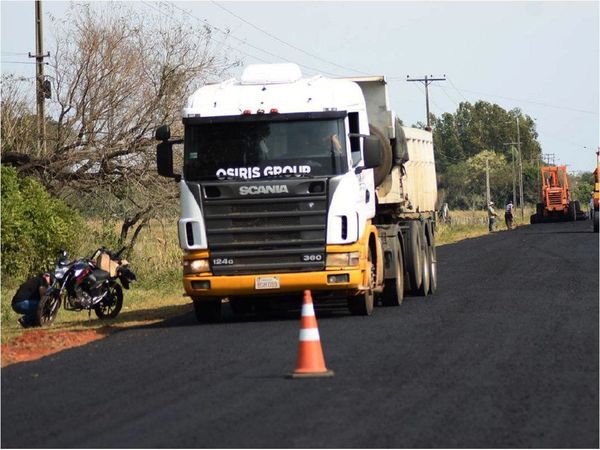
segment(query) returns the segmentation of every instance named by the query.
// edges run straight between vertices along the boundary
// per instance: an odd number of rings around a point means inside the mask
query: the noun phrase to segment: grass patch
[[[487,211],[450,211],[451,223],[446,223],[438,222],[436,238],[436,245],[439,246],[458,242],[463,240],[477,237],[489,234],[488,227]],[[530,207],[525,207],[522,220],[520,210],[517,210],[513,222],[514,227],[529,225],[529,217],[534,212]],[[495,226],[495,232],[500,232],[507,231],[504,220],[504,212],[500,209],[496,209],[499,216]]]
[[[68,331],[96,329],[106,326],[127,327],[156,322],[191,310],[191,300],[183,295],[181,263],[182,252],[178,245],[177,226],[177,218],[164,221],[153,221],[143,230],[133,251],[128,258],[131,269],[136,273],[138,280],[132,284],[129,290],[124,290],[124,302],[122,311],[117,318],[108,320],[99,320],[93,311],[89,317],[87,311],[73,312],[60,309],[50,331]],[[11,309],[11,301],[17,288],[25,279],[2,278],[0,312],[1,342],[5,343],[22,334],[23,330],[16,321],[20,316]],[[98,220],[87,220],[86,224],[89,230],[89,239],[82,244],[77,254],[89,256],[94,249],[104,245],[110,248],[114,246],[113,239],[119,230],[118,223],[109,223]]]

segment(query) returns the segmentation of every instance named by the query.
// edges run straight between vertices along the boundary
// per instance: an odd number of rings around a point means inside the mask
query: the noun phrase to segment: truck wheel
[[[406,253],[406,268],[411,291],[414,293],[420,288],[422,277],[422,262],[423,258],[421,248],[421,228],[418,222],[412,221],[408,223],[408,235]]]
[[[375,285],[376,271],[376,267],[373,263],[372,249],[369,247],[368,254],[369,270],[370,274],[369,279],[369,289],[365,292],[358,295],[350,296],[348,299],[348,309],[352,315],[357,315],[368,316],[372,314],[374,303],[374,296],[373,289]]]
[[[429,292],[430,286],[430,280],[431,258],[431,254],[429,248],[425,239],[422,240],[423,246],[422,248],[423,260],[422,281],[417,293],[420,296],[427,296]]]
[[[437,256],[436,251],[435,242],[432,242],[428,248],[430,255],[430,279],[429,294],[434,294],[437,289]]]
[[[221,298],[213,299],[193,298],[193,302],[195,315],[198,322],[205,323],[211,323],[218,322],[221,317]]]
[[[600,232],[599,231],[599,217],[600,215],[598,211],[596,211],[594,212],[593,225],[593,231],[596,233]]]
[[[398,306],[402,304],[404,296],[404,267],[402,255],[402,251],[398,250],[396,256],[397,263],[395,265],[395,278],[386,279],[384,289],[382,295],[382,302],[384,306]]]

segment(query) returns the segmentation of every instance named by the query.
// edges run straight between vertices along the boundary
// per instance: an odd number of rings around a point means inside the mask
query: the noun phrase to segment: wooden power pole
[[[426,114],[427,116],[426,121],[428,130],[431,130],[430,123],[429,102],[428,87],[432,82],[437,81],[445,81],[446,79],[444,74],[444,78],[433,78],[433,74],[429,78],[425,74],[424,78],[412,79],[407,76],[407,81],[412,82],[417,81],[423,83],[425,87],[426,101]]]
[[[35,19],[36,41],[36,55],[29,54],[29,58],[36,58],[36,92],[37,114],[38,152],[40,156],[46,156],[46,131],[45,108],[45,101],[46,95],[44,85],[44,58],[50,56],[49,52],[46,54],[43,53],[43,36],[42,9],[41,0],[35,0]]]
[[[489,167],[489,160],[490,159],[486,158],[486,207],[489,206],[491,200],[490,187]]]

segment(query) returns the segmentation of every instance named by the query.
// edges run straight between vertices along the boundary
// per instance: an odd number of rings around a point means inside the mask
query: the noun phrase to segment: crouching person
[[[53,282],[53,276],[49,273],[42,273],[44,274],[29,279],[22,284],[18,289],[13,298],[11,303],[13,311],[24,315],[17,320],[23,328],[39,325],[37,317],[37,311],[40,300],[46,292],[48,288]]]

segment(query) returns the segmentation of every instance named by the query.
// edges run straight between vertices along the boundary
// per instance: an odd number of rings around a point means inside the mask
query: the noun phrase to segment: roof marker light
[[[251,110],[247,109],[245,110],[244,110],[242,114],[245,115],[249,115],[253,114],[251,112]]]
[[[271,114],[275,114],[279,113],[278,109],[276,108],[271,108],[270,112]]]
[[[265,113],[264,109],[258,109],[257,112],[257,114],[263,114]]]

